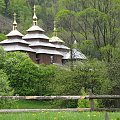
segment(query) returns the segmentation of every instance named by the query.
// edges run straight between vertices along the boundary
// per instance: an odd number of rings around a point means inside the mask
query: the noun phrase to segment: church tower
[[[33,19],[33,23],[32,27],[30,27],[27,31],[28,33],[22,38],[29,43],[31,48],[35,51],[36,51],[36,59],[38,64],[44,63],[45,64],[52,64],[50,63],[61,64],[62,62],[62,54],[56,50],[56,49],[55,45],[51,44],[49,41],[49,37],[44,34],[44,30],[37,25],[37,17],[35,11],[36,11],[35,6],[34,4],[34,12]]]
[[[9,38],[5,40],[1,42],[0,41],[0,45],[3,46],[4,50],[8,52],[19,51],[23,52],[28,53],[32,60],[35,61],[35,54],[36,54],[34,50],[29,47],[29,43],[22,39],[23,35],[23,34],[20,33],[17,29],[16,15],[14,12],[14,14],[13,29],[10,33],[6,35],[6,36]]]

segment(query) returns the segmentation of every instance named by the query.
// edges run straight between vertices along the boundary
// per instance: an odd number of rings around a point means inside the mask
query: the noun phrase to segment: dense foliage
[[[0,95],[2,96],[13,95],[14,91],[13,90],[10,86],[10,83],[9,83],[7,74],[3,71],[5,70],[2,70],[4,65],[5,58],[6,54],[4,50],[1,48],[0,49]],[[9,100],[0,99],[0,108],[9,107],[11,106],[14,101],[7,99]]]
[[[32,61],[28,56],[26,53],[16,52],[12,52],[6,53],[1,47],[0,55],[2,56],[0,60],[1,62],[0,67],[6,76],[5,79],[9,84],[12,89],[14,89],[14,95],[79,95],[83,94],[83,90],[87,95],[90,89],[91,89],[94,94],[119,94],[118,89],[119,91],[119,86],[120,84],[118,80],[120,76],[118,70],[120,66],[118,63],[117,58],[112,62],[109,64],[96,59],[89,59],[85,61],[81,62],[75,62],[72,70],[71,71],[69,67],[63,67],[52,65],[46,65],[48,66],[42,65],[38,65],[32,62]],[[64,101],[58,101],[59,106],[60,105],[69,105]],[[75,103],[71,103],[71,101],[66,101],[69,103],[73,106],[73,107],[77,105],[76,101],[73,102]],[[7,90],[9,88],[7,82],[5,85]],[[7,94],[9,95],[7,91],[6,93],[2,92],[6,95]],[[112,70],[112,74],[110,73]]]

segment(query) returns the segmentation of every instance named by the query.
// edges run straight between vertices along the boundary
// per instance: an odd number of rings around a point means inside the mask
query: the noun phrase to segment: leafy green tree
[[[105,63],[100,61],[96,59],[89,59],[89,60],[82,62],[84,63],[79,64],[78,63],[74,69],[74,75],[75,79],[78,79],[75,81],[79,80],[79,82],[78,82],[81,86],[85,88],[85,92],[88,92],[89,89],[91,89],[94,95],[95,94],[101,94],[102,92],[102,90],[103,92],[105,88],[107,89],[109,85],[109,81],[107,77],[107,72],[106,65]]]
[[[116,50],[117,49],[111,46],[112,45],[109,45],[105,46],[100,48],[100,49],[102,56],[103,60],[107,62],[110,62],[112,59]]]
[[[0,69],[3,69],[5,60],[6,60],[6,53],[2,47],[0,47]]]
[[[37,80],[37,84],[35,86],[35,94],[38,95],[52,95],[53,93],[53,87],[52,82],[54,79],[55,74],[56,66],[52,65],[47,65],[47,66],[43,64],[41,64],[38,69],[38,73],[37,74],[39,79]]]
[[[67,40],[69,41],[66,41],[69,47],[71,48],[74,46],[72,46],[74,42],[75,38],[75,37],[74,33],[75,29],[74,25],[75,27],[75,21],[76,23],[75,18],[75,12],[73,11],[62,9],[64,10],[59,11],[56,16],[56,20],[60,26],[61,27],[67,31],[71,32],[70,33],[70,39]]]
[[[8,13],[8,7],[10,0],[4,0],[5,6],[5,8],[4,13],[6,17]]]
[[[10,86],[15,90],[14,94],[25,95],[33,95],[34,93],[34,85],[37,84],[36,82],[38,78],[36,74],[38,70],[37,71],[38,67],[38,66],[32,62],[32,60],[24,53],[17,52],[13,52],[11,53],[7,53],[6,62],[5,60],[4,66],[4,70],[7,74],[8,75],[8,79],[10,82]]]
[[[7,74],[2,71],[4,70],[0,70],[0,95],[3,96],[7,95],[6,96],[8,95],[12,95],[13,94],[13,90],[12,90],[10,86],[9,88],[8,76],[6,75]]]
[[[3,12],[5,5],[4,0],[0,0],[0,13],[4,13]]]
[[[0,37],[0,41],[2,41],[6,39],[7,37],[3,34],[1,32]]]
[[[65,68],[56,67],[56,68],[53,80],[51,82],[50,87],[51,85],[52,94],[55,95],[69,95],[73,94],[74,96],[75,92],[73,88],[72,90],[72,86],[74,89],[74,84],[76,83],[72,81],[75,81],[71,78],[74,78],[72,76],[73,74],[71,70],[63,69]]]
[[[51,81],[54,75],[54,70],[55,70],[53,66],[49,66],[41,65],[40,66],[34,63],[33,62],[25,53],[17,52],[10,52],[12,53],[7,53],[7,56],[4,65],[4,70],[7,74],[8,75],[8,79],[10,82],[10,86],[15,90],[14,94],[25,95],[49,95],[51,92],[51,90],[47,88],[49,88],[49,84]]]
[[[2,96],[6,96],[13,95],[13,91],[9,85],[8,79],[8,75],[7,77],[6,73],[3,72],[3,70],[0,70],[0,95]],[[5,107],[10,108],[13,102],[11,101],[13,100],[1,99],[0,100],[0,108],[7,108]]]

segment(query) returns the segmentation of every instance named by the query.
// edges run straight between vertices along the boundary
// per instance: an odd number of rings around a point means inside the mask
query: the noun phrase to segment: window
[[[55,57],[51,56],[51,64],[55,63],[54,62],[54,58]]]

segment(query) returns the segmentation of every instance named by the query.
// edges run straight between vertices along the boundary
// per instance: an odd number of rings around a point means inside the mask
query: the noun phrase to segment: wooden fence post
[[[105,120],[109,120],[108,114],[106,110],[105,115]]]
[[[90,105],[90,110],[93,111],[94,109],[94,99],[90,98],[89,97]],[[89,94],[88,92],[89,96],[90,96],[94,95],[93,94],[91,90],[89,90]]]

